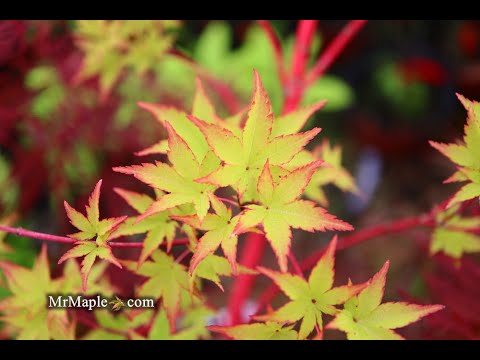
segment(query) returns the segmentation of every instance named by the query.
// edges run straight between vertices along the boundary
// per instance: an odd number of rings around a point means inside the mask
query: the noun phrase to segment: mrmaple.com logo
[[[141,298],[121,300],[117,295],[113,298],[106,298],[99,295],[87,297],[80,295],[66,295],[62,294],[60,295],[47,295],[47,307],[51,309],[78,308],[86,309],[90,311],[97,308],[109,308],[114,311],[118,311],[124,307],[129,308],[154,308],[154,299],[150,298]]]

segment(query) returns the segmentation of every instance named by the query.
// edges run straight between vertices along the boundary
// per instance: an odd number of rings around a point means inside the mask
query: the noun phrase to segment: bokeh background
[[[150,114],[136,106],[137,101],[156,102],[190,110],[196,72],[204,75],[207,89],[224,115],[230,112],[216,92],[225,84],[232,88],[242,105],[247,104],[252,84],[252,68],[258,68],[277,113],[282,107],[282,90],[276,74],[273,54],[267,39],[255,21],[190,21],[172,22],[160,38],[146,38],[135,49],[125,48],[128,59],[107,55],[108,43],[116,35],[71,21],[0,21],[0,222],[61,236],[72,231],[62,207],[65,199],[77,207],[83,205],[98,179],[103,178],[101,210],[106,217],[132,213],[112,190],[116,186],[137,190],[147,190],[132,178],[113,172],[110,168],[161,159],[158,155],[138,157],[133,154],[166,137],[163,130]],[[377,20],[368,22],[325,75],[306,93],[303,103],[309,104],[325,98],[329,104],[311,118],[306,127],[323,127],[319,141],[326,137],[343,148],[343,166],[352,173],[363,196],[342,192],[332,185],[325,188],[332,212],[359,228],[425,212],[454,193],[458,185],[441,184],[454,170],[453,165],[428,145],[428,139],[450,143],[461,136],[466,113],[455,96],[456,91],[471,99],[480,99],[480,21],[458,21]],[[391,262],[386,298],[434,302],[449,305],[449,309],[410,327],[407,334],[411,338],[478,338],[480,331],[480,308],[478,304],[480,268],[469,256],[460,265],[443,256],[429,257],[427,246],[429,233],[420,230],[375,239],[338,254],[338,280],[344,282],[349,275],[353,281],[365,281],[389,258]],[[16,251],[0,256],[29,267],[40,246],[39,241],[8,235],[6,240]],[[347,21],[321,20],[310,57],[312,63]],[[300,260],[325,244],[332,235],[295,233],[294,249]],[[271,21],[282,41],[286,54],[291,54],[296,21]],[[112,270],[127,293],[135,277]],[[51,244],[48,249],[53,259],[66,250],[62,244]],[[219,306],[224,305],[224,298],[216,288],[208,289]],[[275,260],[269,249],[263,262],[274,266]],[[96,40],[88,50],[81,40],[88,36]],[[79,77],[80,69],[90,55],[90,68]],[[259,278],[254,296],[269,283]],[[167,51],[186,59],[184,63],[168,58]],[[131,41],[144,34],[144,29],[133,29]],[[120,257],[134,256],[131,250],[120,250]],[[0,285],[0,297],[7,293]]]

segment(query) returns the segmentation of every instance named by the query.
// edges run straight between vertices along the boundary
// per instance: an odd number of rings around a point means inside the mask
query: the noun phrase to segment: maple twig
[[[309,52],[313,38],[318,22],[318,20],[301,20],[298,25],[297,29],[296,34],[293,52],[292,67],[292,78],[295,80],[299,80],[303,77],[307,63]]]
[[[275,59],[278,75],[282,85],[285,84],[286,79],[286,75],[285,71],[283,53],[281,43],[277,35],[276,34],[274,29],[271,24],[268,20],[257,20],[259,25],[265,33],[272,46],[274,53]]]
[[[143,246],[143,242],[108,242],[109,245],[114,248],[142,248]],[[189,240],[186,238],[179,238],[181,239],[177,239],[172,242],[172,246],[177,246],[184,245],[189,243]],[[167,246],[167,245],[166,241],[159,246]]]
[[[73,244],[79,241],[78,240],[67,237],[60,236],[37,232],[20,228],[14,228],[6,226],[0,225],[0,231],[9,233],[24,237],[32,238],[44,241]],[[110,247],[123,248],[143,248],[143,242],[109,242]],[[188,239],[184,238],[178,239],[173,242],[173,246],[183,245],[188,243]]]
[[[232,200],[226,198],[220,197],[217,196],[217,198],[223,202],[228,203],[235,206],[235,207],[239,207],[239,204],[236,202]]]
[[[308,57],[308,54],[318,21],[314,20],[301,20],[297,29],[293,56],[291,77],[288,82],[284,87],[285,95],[285,101],[282,113],[287,113],[298,107],[305,89],[304,78]],[[314,75],[306,76],[315,79],[330,66],[344,48],[364,24],[367,20],[354,20],[349,23],[333,41],[319,59],[313,70]],[[240,320],[241,308],[250,295],[254,282],[255,276],[241,275],[236,278],[228,304],[230,319],[232,325],[238,324]],[[241,264],[251,268],[256,267],[262,256],[266,246],[266,240],[263,235],[253,234],[248,235],[245,246],[242,252],[242,257]]]
[[[240,324],[241,316],[241,309],[244,303],[249,297],[255,281],[255,276],[249,275],[240,275],[235,279],[230,297],[229,296],[228,307],[231,325]],[[303,74],[306,63],[305,57],[311,44],[317,23],[315,20],[303,20],[299,22],[295,49],[299,53],[294,53],[293,58],[294,69],[292,73],[297,74]],[[267,242],[264,235],[254,233],[250,233],[247,237],[245,245],[242,252],[240,264],[250,268],[255,268],[261,260],[266,247]],[[284,107],[284,113],[290,110],[297,106],[300,101],[292,102],[293,108]],[[286,84],[287,99],[285,103],[288,103],[289,84]]]
[[[20,236],[38,239],[38,240],[55,242],[62,243],[68,243],[72,244],[78,241],[74,239],[66,237],[48,234],[32,231],[21,228],[14,228],[6,226],[0,225],[0,231],[6,232]]]
[[[440,207],[427,214],[423,214],[419,216],[409,217],[397,220],[390,223],[375,225],[343,237],[339,239],[336,250],[343,250],[359,244],[368,240],[376,238],[380,236],[396,233],[404,232],[419,227],[431,227],[435,226],[435,214],[439,211]],[[261,311],[276,295],[280,291],[274,283],[259,296],[258,303],[257,312]],[[327,248],[323,248],[310,256],[301,262],[300,267],[302,272],[307,270],[314,266],[324,253]]]
[[[318,22],[317,20],[301,20],[298,25],[296,33],[292,63],[292,69],[290,77],[287,84],[284,85],[285,99],[283,113],[287,113],[295,109],[301,101],[305,87],[304,82],[304,78],[309,52],[313,38]]]
[[[255,275],[244,275],[236,276],[228,302],[228,307],[231,325],[235,325],[241,323],[241,310],[244,303],[249,297],[254,284]],[[255,268],[260,262],[263,256],[267,241],[264,235],[256,233],[249,233],[247,237],[245,245],[243,249],[239,263],[250,268]]]
[[[384,224],[379,224],[339,238],[336,250],[343,250],[368,240],[373,239],[386,234],[398,233],[422,226],[431,227],[435,225],[434,215],[430,213],[428,214],[424,214],[419,216],[409,217]],[[307,270],[314,266],[323,254],[325,249],[323,249],[314,253],[300,263],[302,271]]]
[[[329,68],[348,44],[352,40],[362,27],[366,24],[367,20],[351,20],[333,40],[319,58],[307,76],[307,84],[310,85]]]
[[[187,256],[190,254],[190,250],[188,249],[187,249],[179,255],[175,261],[178,263],[181,263],[185,258]]]

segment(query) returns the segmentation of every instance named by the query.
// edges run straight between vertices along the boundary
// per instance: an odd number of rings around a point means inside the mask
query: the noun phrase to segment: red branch
[[[319,20],[301,20],[298,25],[297,29],[296,34],[293,52],[292,67],[292,78],[295,80],[299,80],[303,77],[307,63],[310,49],[313,38]]]
[[[241,310],[244,303],[248,298],[252,290],[255,278],[255,275],[240,275],[236,277],[228,302],[228,306],[231,325],[235,325],[240,323],[242,319],[241,316]],[[262,258],[267,242],[264,235],[255,233],[250,233],[247,238],[241,255],[240,264],[251,268],[255,268]]]
[[[318,22],[317,20],[301,20],[298,25],[296,33],[292,63],[292,70],[290,78],[284,89],[285,95],[285,100],[283,113],[287,113],[295,109],[300,102],[305,89],[304,80],[305,71],[308,59],[309,52],[313,38]]]
[[[71,238],[48,234],[36,232],[28,230],[21,228],[13,228],[6,226],[0,225],[0,230],[5,232],[14,234],[25,237],[34,238],[39,240],[55,242],[62,243],[68,243],[72,244],[78,241]]]
[[[286,79],[286,75],[284,65],[284,61],[282,48],[281,43],[274,30],[270,22],[266,20],[258,20],[257,22],[265,33],[269,40],[271,45],[274,52],[275,60],[278,74],[282,85],[285,84]]]
[[[305,71],[312,42],[318,22],[317,20],[301,20],[298,25],[296,33],[292,63],[292,69],[290,77],[286,82],[282,82],[285,94],[283,113],[287,113],[297,108],[301,101],[304,92],[309,82],[305,80]],[[310,83],[317,79],[334,61],[354,36],[366,22],[365,20],[353,20],[340,32],[321,56],[312,70],[307,77]],[[241,308],[250,295],[256,277],[249,275],[241,275],[236,278],[228,303],[231,325],[238,324],[241,320]],[[262,258],[266,245],[265,236],[252,233],[247,237],[245,246],[242,251],[241,264],[251,268],[256,267]],[[265,21],[258,22],[267,35],[273,47],[279,73],[284,70],[282,49],[279,41],[275,34],[271,24]],[[363,240],[357,237],[349,241],[353,244]],[[292,263],[295,264],[295,258]]]
[[[292,62],[292,74],[287,84],[284,84],[284,89],[286,96],[283,113],[291,111],[298,105],[303,94],[303,86],[301,82],[304,74],[309,52],[318,21],[316,20],[301,20],[298,25],[294,47],[294,52]],[[253,275],[241,275],[236,278],[228,303],[231,325],[239,324],[241,320],[241,308],[250,295],[255,279]],[[248,235],[245,246],[242,251],[242,256],[240,262],[243,265],[252,268],[256,267],[262,258],[267,242],[264,235],[252,233]],[[280,51],[277,43],[277,39],[272,39],[273,30],[267,25],[260,23],[260,24],[269,37],[276,52]],[[264,29],[266,25],[269,29]]]
[[[342,250],[346,249],[370,239],[376,238],[387,234],[398,233],[422,226],[430,227],[435,225],[434,215],[430,214],[405,218],[390,223],[375,225],[339,239],[336,250]],[[302,271],[305,271],[314,266],[323,254],[325,249],[323,249],[314,253],[304,260],[302,261],[301,266]]]
[[[6,226],[0,225],[0,231],[6,232],[20,236],[32,238],[44,241],[48,241],[52,242],[73,244],[79,241],[78,240],[67,237],[60,236],[42,233],[28,230],[21,228],[14,228]],[[109,242],[108,244],[112,247],[119,248],[143,248],[143,242]],[[173,246],[183,245],[188,243],[188,239],[183,238],[174,241]]]
[[[436,211],[432,211],[431,213],[418,216],[401,219],[390,223],[376,225],[345,236],[340,239],[336,250],[343,250],[371,239],[379,237],[388,234],[404,232],[420,226],[427,227],[435,226],[435,217]],[[275,284],[273,284],[263,292],[259,298],[257,312],[261,311],[277,294],[279,290]],[[325,248],[323,248],[302,261],[300,265],[300,269],[302,272],[306,271],[314,266],[324,253]]]
[[[342,30],[329,45],[325,51],[321,55],[307,76],[307,84],[310,85],[330,67],[348,44],[365,24],[366,24],[367,20],[351,20]]]

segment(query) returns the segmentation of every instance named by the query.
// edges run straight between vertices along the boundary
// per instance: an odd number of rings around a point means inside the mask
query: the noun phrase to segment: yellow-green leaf
[[[351,225],[339,220],[324,209],[316,206],[314,203],[297,199],[308,184],[314,172],[320,165],[322,161],[316,161],[298,169],[281,178],[278,183],[273,185],[273,191],[271,187],[272,176],[267,161],[258,182],[258,191],[262,196],[262,205],[248,205],[241,215],[234,233],[240,234],[257,225],[262,224],[267,238],[272,246],[277,256],[281,272],[287,271],[287,256],[290,248],[291,238],[290,228],[296,228],[308,231],[345,230],[352,230]],[[271,197],[267,195],[271,192]]]
[[[210,326],[209,330],[223,334],[236,340],[296,340],[298,336],[297,332],[291,328],[293,326],[284,326],[271,321],[266,323],[258,323],[226,327],[214,326]]]
[[[385,284],[389,263],[387,261],[380,271],[369,281],[368,286],[363,289],[357,296],[349,300],[342,311],[338,313],[334,319],[327,326],[328,329],[336,329],[346,333],[348,339],[355,340],[400,340],[404,338],[391,329],[400,328],[417,321],[423,317],[443,309],[444,305],[433,305],[423,306],[401,302],[393,303],[393,302],[381,304],[384,292]]]

